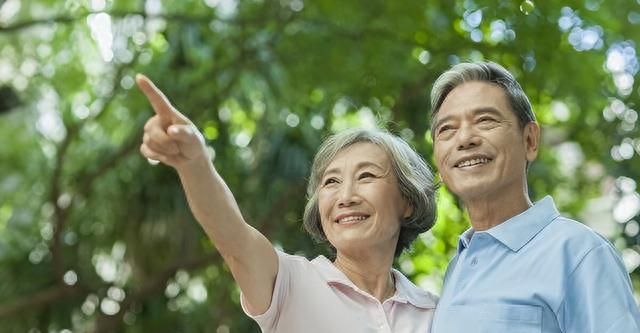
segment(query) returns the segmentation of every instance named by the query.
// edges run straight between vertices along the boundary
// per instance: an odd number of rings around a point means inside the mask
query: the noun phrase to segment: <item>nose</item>
[[[457,131],[456,135],[457,139],[457,150],[463,150],[470,149],[480,145],[481,141],[479,136],[475,132],[471,126],[466,125],[460,127]]]
[[[339,197],[337,202],[339,208],[348,207],[359,203],[360,199],[357,193],[356,184],[352,181],[345,181],[342,185],[342,187],[339,193]]]

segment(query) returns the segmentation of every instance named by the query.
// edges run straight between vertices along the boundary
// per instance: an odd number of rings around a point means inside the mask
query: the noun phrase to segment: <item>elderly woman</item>
[[[402,140],[386,132],[377,130],[350,130],[332,136],[323,143],[315,157],[307,192],[309,200],[304,213],[304,226],[316,239],[328,242],[335,255],[333,262],[321,255],[310,261],[303,257],[286,254],[275,249],[261,233],[245,222],[231,192],[215,169],[207,153],[203,138],[191,121],[175,109],[146,76],[138,75],[137,84],[147,97],[156,113],[145,125],[141,154],[149,159],[159,161],[176,169],[181,180],[192,212],[226,262],[242,292],[241,300],[244,311],[258,323],[263,332],[404,332],[429,332],[437,297],[418,288],[392,266],[395,257],[408,247],[418,234],[427,230],[433,225],[435,214],[434,185],[432,173],[423,159]]]

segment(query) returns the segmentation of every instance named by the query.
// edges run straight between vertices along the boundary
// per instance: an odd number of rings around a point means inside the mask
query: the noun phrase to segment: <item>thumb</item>
[[[157,88],[153,82],[149,78],[142,74],[136,74],[136,82],[141,91],[144,93],[151,105],[155,113],[159,116],[161,121],[164,126],[168,126],[172,124],[191,124],[188,118],[175,109],[168,99],[161,90]]]

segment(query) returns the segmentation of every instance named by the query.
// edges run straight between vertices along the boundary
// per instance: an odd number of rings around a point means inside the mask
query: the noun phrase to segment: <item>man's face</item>
[[[439,111],[434,119],[434,146],[436,163],[443,181],[451,191],[465,201],[477,199],[490,200],[494,198],[514,198],[525,193],[526,163],[536,158],[539,129],[536,123],[529,123],[522,130],[502,88],[489,82],[474,81],[464,83],[451,91],[443,102]]]

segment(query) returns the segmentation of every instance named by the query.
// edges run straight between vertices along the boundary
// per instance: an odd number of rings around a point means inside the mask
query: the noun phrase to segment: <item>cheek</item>
[[[436,144],[434,147],[434,157],[436,165],[440,169],[443,164],[446,156],[444,155],[445,147],[441,144]]]
[[[386,216],[384,218],[403,218],[404,213],[406,210],[407,205],[406,201],[402,196],[396,184],[391,184],[391,185],[380,188],[371,196],[373,205],[377,206],[378,212]]]
[[[434,158],[435,166],[437,170],[440,175],[440,177],[445,178],[447,175],[448,170],[446,166],[446,156],[440,151],[438,151],[434,150]]]
[[[324,233],[326,234],[326,229],[328,224],[329,216],[329,211],[326,206],[322,203],[324,202],[320,200],[318,200],[318,209],[320,221],[320,225]]]
[[[320,191],[322,192],[319,192],[317,197],[318,203],[318,207],[321,217],[324,217],[329,212],[331,205],[330,195],[324,191]]]

